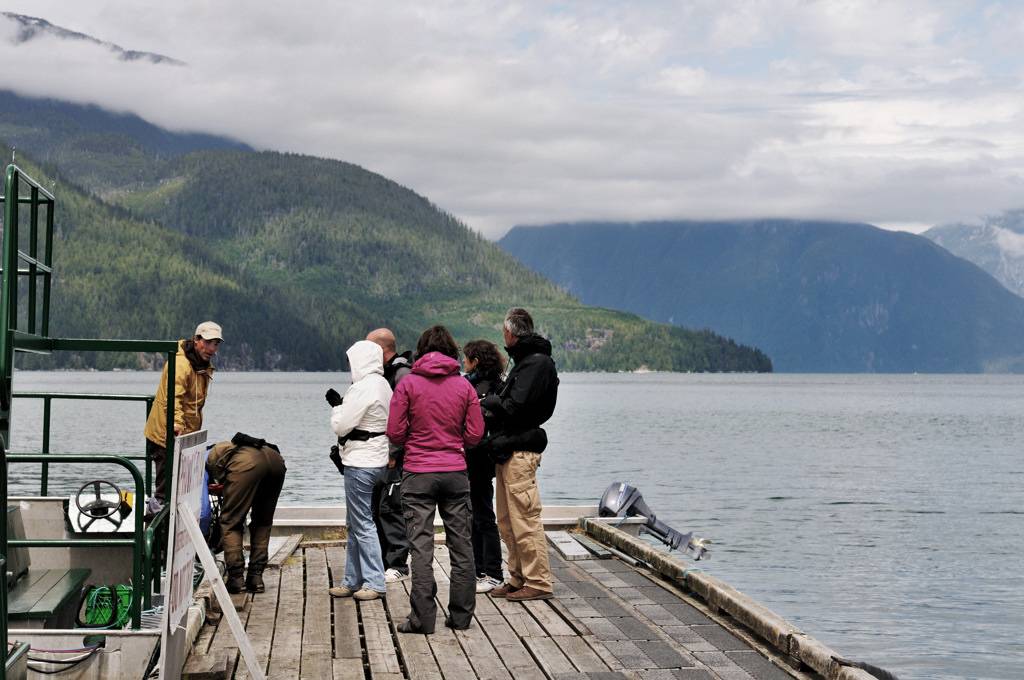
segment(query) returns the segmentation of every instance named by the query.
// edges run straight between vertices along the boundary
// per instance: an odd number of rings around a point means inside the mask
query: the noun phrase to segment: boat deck
[[[268,677],[316,680],[640,680],[779,680],[814,677],[794,670],[750,636],[651,571],[617,558],[566,561],[553,548],[550,553],[556,596],[553,600],[517,603],[478,594],[474,622],[468,631],[452,631],[442,625],[448,594],[448,549],[437,544],[434,565],[440,608],[435,635],[398,634],[394,626],[405,619],[408,609],[408,581],[389,584],[387,599],[367,602],[331,598],[326,589],[342,579],[346,551],[340,542],[311,542],[300,545],[279,567],[265,571],[266,593],[235,596],[237,609]],[[249,677],[227,624],[207,623],[201,630],[186,669],[195,673],[192,677]],[[226,667],[226,675],[201,671]]]

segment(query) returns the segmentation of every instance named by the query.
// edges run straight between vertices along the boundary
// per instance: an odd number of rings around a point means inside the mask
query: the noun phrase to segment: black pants
[[[409,542],[406,533],[406,524],[403,512],[401,492],[402,470],[400,464],[393,468],[387,468],[374,488],[371,506],[379,540],[384,568],[396,570],[403,574],[408,574]]]
[[[433,520],[436,508],[443,522],[451,562],[450,588],[448,608],[453,625],[458,628],[467,627],[471,622],[475,605],[475,579],[473,571],[473,556],[470,534],[471,517],[469,481],[465,472],[412,473],[407,471],[403,474],[402,495],[408,538],[412,553],[412,569],[409,622],[424,634],[434,632],[437,606],[435,598],[437,589],[432,566],[434,542]]]
[[[146,451],[147,455],[154,465],[153,496],[165,502],[165,467],[167,451],[165,447],[157,444],[146,438]]]
[[[494,492],[492,481],[493,477],[493,463],[490,473],[473,471],[469,475],[472,512],[472,542],[476,576],[490,576],[499,581],[503,580],[501,546],[493,504]]]

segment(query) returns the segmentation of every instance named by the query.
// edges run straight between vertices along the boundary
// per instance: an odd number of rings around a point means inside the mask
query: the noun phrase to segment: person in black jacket
[[[387,468],[374,487],[371,503],[385,570],[385,583],[401,581],[409,575],[408,562],[410,551],[401,499],[401,481],[403,469],[403,448],[391,446]],[[398,353],[394,334],[389,328],[378,328],[367,335],[366,339],[379,345],[383,349],[384,363],[384,376],[393,391],[401,379],[411,372],[411,352]]]
[[[499,530],[508,550],[507,564],[509,576],[505,584],[491,591],[491,596],[520,601],[552,598],[553,590],[547,548],[541,517],[542,508],[536,475],[548,439],[542,426],[554,412],[559,381],[549,341],[535,333],[532,317],[524,308],[513,308],[507,312],[503,327],[506,350],[515,363],[500,393],[488,396],[481,401],[481,407],[492,414],[496,432],[487,442],[497,464],[496,511]]]
[[[493,505],[494,489],[492,482],[495,476],[495,464],[490,455],[490,448],[485,444],[466,450],[467,468],[470,484],[470,498],[472,506],[472,543],[477,581],[476,593],[486,593],[501,585],[503,580],[501,546]],[[503,383],[501,379],[505,364],[499,349],[495,344],[486,340],[475,340],[466,344],[463,349],[465,376],[474,387],[479,398],[483,399],[492,394],[499,394]],[[485,424],[489,415],[484,412]]]

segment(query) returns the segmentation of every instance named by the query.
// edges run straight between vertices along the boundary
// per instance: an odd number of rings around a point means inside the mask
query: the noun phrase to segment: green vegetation
[[[627,313],[587,307],[412,191],[352,164],[297,155],[224,148],[177,154],[154,150],[136,138],[104,130],[108,136],[91,157],[82,145],[107,123],[87,125],[75,117],[75,108],[63,104],[59,135],[46,137],[37,120],[31,139],[39,140],[46,161],[36,167],[25,162],[26,145],[19,142],[19,163],[36,177],[56,182],[58,201],[52,334],[63,337],[176,338],[188,334],[197,322],[211,317],[224,325],[226,341],[218,361],[223,368],[283,370],[335,370],[345,367],[344,348],[377,326],[393,327],[403,347],[411,347],[423,328],[438,322],[448,325],[461,343],[480,336],[500,343],[502,314],[512,305],[528,307],[555,347],[555,359],[563,370],[766,371],[772,368],[767,356],[706,331],[696,332],[653,323]],[[154,357],[65,356],[23,359],[22,366],[148,366]],[[34,124],[0,107],[0,131],[27,128]],[[112,162],[91,162],[102,155]],[[62,158],[75,158],[66,168]]]

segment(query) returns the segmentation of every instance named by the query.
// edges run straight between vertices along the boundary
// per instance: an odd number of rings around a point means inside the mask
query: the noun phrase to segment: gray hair
[[[514,337],[523,337],[534,333],[534,325],[532,317],[525,309],[515,307],[508,310],[504,322],[504,327]]]

